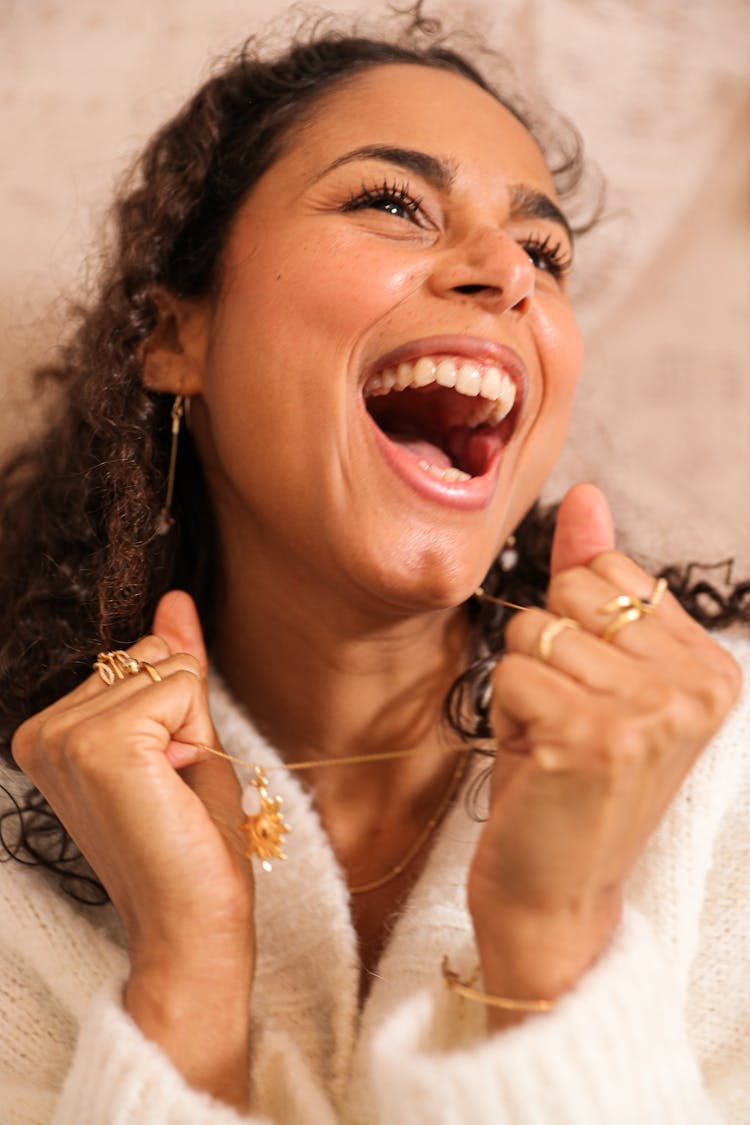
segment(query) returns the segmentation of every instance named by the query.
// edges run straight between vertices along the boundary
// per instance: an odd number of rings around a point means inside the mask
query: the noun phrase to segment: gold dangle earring
[[[171,445],[165,502],[159,513],[157,528],[157,534],[162,535],[167,534],[174,523],[174,518],[171,513],[174,491],[179,436],[182,418],[187,416],[190,400],[180,393],[175,396],[171,412]]]

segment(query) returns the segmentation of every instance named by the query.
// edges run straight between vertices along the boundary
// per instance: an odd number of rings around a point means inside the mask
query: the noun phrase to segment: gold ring
[[[139,671],[145,671],[154,683],[162,682],[162,677],[151,664],[145,661],[138,661],[140,666]]]
[[[115,650],[97,654],[97,659],[92,666],[106,685],[111,686],[115,684],[116,680],[124,680],[127,675],[131,676],[138,675],[141,671],[145,671],[153,682],[161,682],[162,678],[152,665],[144,661],[138,660],[122,650]]]
[[[656,582],[652,594],[648,599],[644,599],[644,605],[647,605],[654,609],[659,605],[668,587],[667,581],[664,577],[660,577]]]
[[[658,606],[667,588],[667,581],[662,577],[656,581],[651,597],[643,599],[623,594],[615,597],[599,609],[599,613],[614,613],[617,609],[622,610],[607,627],[601,635],[601,639],[608,643],[627,624],[638,621],[641,617],[653,613]]]
[[[601,639],[606,642],[611,642],[612,638],[626,625],[632,622],[638,621],[647,611],[637,606],[632,605],[617,616],[607,627],[601,635]]]
[[[580,625],[575,620],[565,617],[559,617],[550,622],[541,632],[538,638],[535,650],[535,656],[543,662],[549,662],[551,651],[552,642],[562,631],[568,628],[578,630],[580,630]]]
[[[117,650],[99,653],[93,667],[98,673],[104,683],[111,687],[118,679],[123,680],[126,675],[135,675],[140,671],[139,662],[122,650]]]

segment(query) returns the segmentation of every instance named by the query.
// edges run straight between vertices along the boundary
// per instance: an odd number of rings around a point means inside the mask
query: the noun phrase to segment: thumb
[[[614,548],[614,531],[612,518],[608,503],[602,492],[592,484],[579,484],[570,489],[563,499],[558,513],[551,555],[551,573],[553,577],[568,568],[588,564],[596,555]]]
[[[179,652],[191,653],[199,662],[202,676],[206,676],[208,662],[201,624],[194,601],[190,595],[183,591],[173,590],[164,595],[157,606],[153,623],[153,632],[166,641],[172,653]]]

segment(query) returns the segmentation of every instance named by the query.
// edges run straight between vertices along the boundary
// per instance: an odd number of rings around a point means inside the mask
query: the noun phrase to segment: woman
[[[120,201],[118,256],[59,371],[68,410],[43,447],[6,471],[4,595],[3,720],[15,761],[43,797],[20,796],[18,859],[39,858],[64,876],[69,852],[51,858],[50,839],[75,842],[94,875],[73,864],[73,901],[37,866],[4,865],[5,1101],[17,1121],[559,1121],[740,1120],[745,979],[731,977],[730,944],[741,937],[748,876],[731,858],[748,838],[736,804],[748,771],[747,709],[737,661],[689,617],[672,594],[614,548],[607,502],[589,485],[571,491],[557,515],[549,585],[538,564],[545,526],[532,505],[563,441],[581,361],[581,342],[566,292],[573,238],[545,157],[520,113],[504,103],[467,62],[443,48],[323,37],[267,64],[246,53],[205,86],[145,152],[136,186]],[[263,797],[272,835],[254,842],[271,870],[254,873],[245,855]],[[484,787],[478,754],[490,735],[499,752]],[[485,578],[490,597],[536,607],[515,615],[475,591]],[[80,903],[95,876],[112,906]],[[471,779],[488,815],[472,816]]]

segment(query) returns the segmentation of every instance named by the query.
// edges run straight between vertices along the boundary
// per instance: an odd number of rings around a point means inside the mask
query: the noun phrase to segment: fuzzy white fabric
[[[651,842],[630,882],[628,909],[609,950],[552,1013],[532,1017],[515,1029],[488,1037],[483,1030],[484,1009],[446,992],[438,968],[444,952],[463,974],[477,965],[464,891],[466,872],[479,829],[460,801],[445,820],[423,873],[390,939],[363,1011],[358,1008],[359,962],[345,884],[315,813],[292,774],[272,775],[294,830],[288,841],[288,861],[258,879],[258,969],[253,996],[252,1109],[247,1117],[189,1088],[158,1047],[145,1039],[120,1006],[128,962],[121,929],[112,909],[76,908],[39,872],[8,861],[0,869],[0,1082],[3,1122],[9,1125],[199,1125],[275,1122],[291,1125],[443,1123],[447,1125],[700,1125],[750,1122],[750,692],[744,698],[692,772]],[[219,684],[214,685],[211,702],[223,744],[230,753],[259,763],[278,760]],[[750,644],[735,637],[730,646],[750,673]]]

